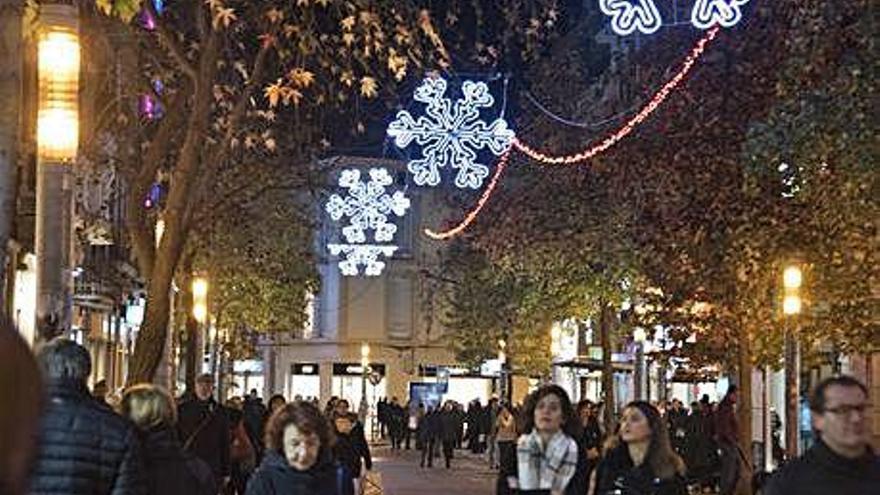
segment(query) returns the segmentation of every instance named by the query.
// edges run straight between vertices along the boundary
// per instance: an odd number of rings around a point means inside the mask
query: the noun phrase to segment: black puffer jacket
[[[146,495],[145,475],[140,442],[134,426],[105,406],[92,399],[83,385],[56,383],[49,386],[48,405],[42,418],[38,453],[32,473],[29,493],[33,495]]]
[[[814,495],[818,494],[851,495],[863,495],[880,493],[880,457],[869,451],[862,458],[853,460],[844,458],[836,454],[820,439],[803,457],[788,464],[772,477],[763,492],[767,495]]]
[[[251,477],[247,487],[246,495],[343,495],[342,487],[349,477],[344,474],[343,468],[339,467],[332,462],[328,453],[322,456],[323,460],[307,471],[300,471],[290,466],[282,454],[274,450],[267,450],[262,463]]]
[[[596,479],[598,480],[595,495],[688,495],[684,480],[678,476],[668,479],[660,480],[652,471],[649,465],[634,466],[626,446],[622,444],[607,453],[598,466]]]
[[[216,495],[218,491],[217,483],[209,466],[203,461],[190,454],[183,452],[175,432],[166,427],[161,427],[144,433],[144,447],[146,468],[149,491],[150,495]]]

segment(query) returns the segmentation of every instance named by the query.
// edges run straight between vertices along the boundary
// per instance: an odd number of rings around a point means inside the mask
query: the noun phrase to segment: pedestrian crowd
[[[56,339],[42,346],[35,358],[14,332],[0,332],[0,494],[129,495],[361,495],[373,463],[365,429],[366,411],[353,412],[347,399],[333,397],[321,408],[318,399],[271,397],[266,405],[253,389],[246,397],[217,402],[212,375],[198,376],[194,389],[175,399],[161,386],[145,383],[128,386],[117,400],[107,399],[106,382],[87,389],[92,364],[87,349],[70,340]],[[668,404],[633,401],[620,410],[618,426],[607,432],[600,421],[603,405],[585,401],[573,405],[565,389],[553,384],[541,386],[516,407],[494,398],[485,406],[476,400],[465,406],[454,401],[430,404],[382,399],[376,404],[376,435],[390,440],[391,450],[420,449],[420,468],[429,469],[442,457],[445,468],[452,470],[456,449],[484,456],[497,474],[495,492],[500,495],[681,495],[703,491],[732,495],[748,470],[739,442],[736,411],[738,391],[733,385],[717,406],[705,396],[688,409],[677,399]],[[821,381],[809,399],[816,442],[802,457],[787,459],[779,452],[782,467],[757,487],[766,495],[859,494],[880,493],[880,459],[870,446],[868,389],[860,381],[846,375]]]

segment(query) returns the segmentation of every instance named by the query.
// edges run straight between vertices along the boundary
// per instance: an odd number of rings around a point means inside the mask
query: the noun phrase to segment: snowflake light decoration
[[[644,34],[651,34],[659,30],[662,25],[662,20],[659,12],[653,0],[599,0],[599,6],[601,11],[612,18],[611,23],[612,30],[617,34],[623,36],[631,34],[637,30]]]
[[[342,171],[338,185],[349,190],[349,195],[344,199],[337,194],[331,196],[325,208],[333,220],[338,221],[343,217],[350,217],[350,225],[343,228],[342,233],[349,243],[366,243],[366,230],[374,230],[375,242],[391,242],[397,230],[397,226],[387,221],[390,214],[402,217],[411,204],[402,191],[397,191],[390,195],[386,193],[386,187],[393,183],[393,179],[385,168],[374,168],[369,171],[370,182],[361,182],[361,171],[353,169]]]
[[[345,258],[340,260],[338,265],[343,276],[356,276],[360,275],[359,266],[364,266],[364,272],[366,276],[377,276],[381,274],[385,267],[386,263],[378,259],[380,255],[387,257],[391,256],[397,251],[397,246],[389,245],[386,246],[378,245],[328,244],[328,248],[331,254],[335,256],[344,255]]]
[[[495,101],[484,82],[465,81],[462,86],[462,97],[454,102],[446,97],[447,81],[441,78],[427,78],[415,91],[414,100],[426,104],[425,115],[415,118],[406,110],[401,110],[394,121],[388,126],[387,134],[392,137],[399,148],[405,148],[414,142],[422,147],[422,158],[410,161],[408,167],[417,185],[437,186],[441,182],[440,169],[450,167],[458,171],[455,180],[456,187],[478,189],[489,174],[489,168],[477,162],[477,151],[488,148],[496,157],[502,154],[511,146],[514,134],[502,117],[488,123],[480,118],[480,109],[492,107]]]
[[[748,0],[696,0],[692,12],[692,24],[700,29],[709,29],[717,23],[723,27],[729,28],[737,24],[742,19],[742,14],[741,7],[750,1]]]
[[[623,36],[629,35],[636,31],[646,34],[651,34],[659,30],[663,23],[660,13],[655,4],[655,0],[599,0],[599,8],[603,13],[611,18],[611,28],[617,34]],[[691,24],[698,29],[706,30],[718,25],[725,28],[730,28],[737,24],[742,18],[742,6],[747,4],[750,0],[695,0],[691,15]]]
[[[364,266],[366,276],[380,275],[386,264],[378,259],[380,255],[391,256],[396,250],[397,246],[378,244],[392,242],[398,226],[388,221],[390,214],[401,218],[411,206],[410,201],[401,190],[390,194],[385,189],[393,183],[393,178],[385,168],[371,168],[369,172],[369,181],[363,182],[360,170],[350,169],[340,173],[339,186],[348,190],[348,195],[344,198],[336,193],[332,195],[325,206],[327,212],[335,222],[347,217],[350,224],[342,228],[342,233],[348,244],[329,244],[328,249],[333,256],[345,255],[343,259],[338,264],[344,276],[355,276],[359,274],[359,266]],[[372,231],[372,243],[368,243],[368,231]]]

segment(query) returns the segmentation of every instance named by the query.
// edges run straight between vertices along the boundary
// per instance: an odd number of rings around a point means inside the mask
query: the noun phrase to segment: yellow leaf
[[[287,87],[282,88],[282,99],[285,105],[289,105],[292,101],[294,105],[298,105],[302,98],[303,98],[303,94],[299,90]]]
[[[282,21],[284,18],[284,13],[280,10],[273,7],[267,11],[266,16],[268,20],[272,23],[276,23]]]
[[[400,81],[406,76],[408,60],[404,57],[398,55],[394,49],[392,49],[388,58],[388,69],[393,73],[396,80]]]
[[[311,72],[303,68],[294,68],[289,72],[288,76],[292,83],[298,87],[302,88],[306,88],[310,86],[314,81],[314,74]]]
[[[367,98],[372,98],[377,96],[378,82],[373,78],[368,76],[364,76],[361,80],[361,86],[360,91],[361,95]]]
[[[274,138],[266,138],[264,142],[265,146],[270,152],[274,152],[276,148],[276,142]]]
[[[281,82],[280,78],[275,84],[271,84],[264,89],[264,96],[268,99],[270,108],[274,108],[278,103],[282,91]]]
[[[349,47],[353,44],[355,40],[355,36],[354,34],[350,32],[346,32],[345,34],[344,32],[342,39],[345,45]]]
[[[228,27],[231,22],[237,19],[233,8],[219,8],[215,11],[212,25],[216,30],[220,25],[222,23],[224,27]]]
[[[347,86],[350,87],[354,84],[354,75],[352,71],[347,70],[342,73],[340,77],[340,81]]]
[[[343,30],[349,31],[352,30],[355,24],[356,20],[354,16],[349,16],[345,18],[340,22],[340,23]]]

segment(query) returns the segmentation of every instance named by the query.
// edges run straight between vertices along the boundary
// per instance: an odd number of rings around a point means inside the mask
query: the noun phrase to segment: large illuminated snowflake
[[[456,187],[478,189],[489,174],[489,168],[477,162],[478,158],[477,152],[487,148],[496,156],[503,154],[510,147],[515,133],[508,127],[506,121],[500,118],[488,123],[480,118],[480,109],[491,107],[495,101],[484,82],[465,81],[462,86],[462,97],[454,102],[446,96],[447,82],[441,78],[427,78],[415,91],[414,100],[426,104],[425,115],[416,119],[407,111],[401,110],[394,121],[389,126],[387,132],[394,140],[396,145],[402,149],[414,142],[422,147],[422,158],[410,161],[408,167],[417,185],[437,186],[441,181],[440,170],[448,166],[458,171],[455,180]]]
[[[343,198],[338,194],[332,194],[324,208],[335,222],[347,217],[350,224],[342,228],[342,233],[348,244],[328,244],[331,255],[344,257],[339,261],[339,268],[344,276],[355,276],[359,274],[359,267],[364,266],[367,277],[380,275],[386,264],[379,260],[379,255],[392,256],[398,246],[377,243],[387,243],[392,242],[398,226],[388,221],[391,215],[402,217],[411,206],[410,201],[401,190],[390,194],[385,189],[393,183],[393,178],[385,168],[374,168],[369,170],[369,181],[362,181],[360,170],[352,169],[343,171],[340,175],[339,186],[348,190],[348,195]],[[368,243],[368,231],[372,231],[372,243]]]
[[[385,188],[393,183],[393,179],[385,168],[374,168],[369,171],[370,180],[366,182],[361,181],[361,171],[353,169],[342,171],[338,185],[348,190],[348,196],[344,198],[337,194],[331,196],[325,208],[335,222],[345,217],[350,217],[350,224],[341,230],[348,243],[363,243],[367,241],[366,230],[373,230],[375,242],[391,242],[398,228],[388,221],[388,216],[392,214],[402,218],[411,203],[401,190],[389,195]]]

